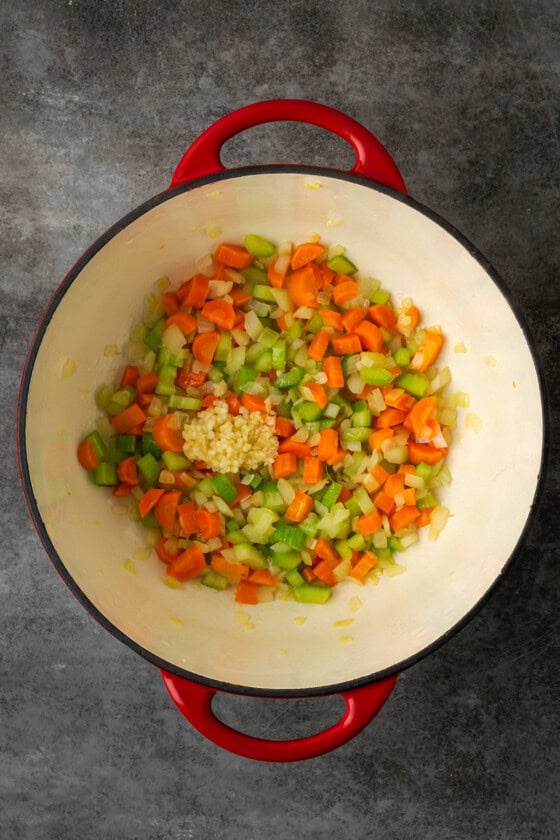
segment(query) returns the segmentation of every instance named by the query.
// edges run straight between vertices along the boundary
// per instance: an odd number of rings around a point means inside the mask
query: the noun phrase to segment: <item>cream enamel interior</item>
[[[175,195],[137,218],[103,246],[77,275],[53,313],[35,358],[29,389],[26,423],[26,450],[33,493],[52,545],[71,577],[98,611],[146,651],[169,665],[212,680],[258,689],[315,690],[377,674],[419,653],[446,633],[478,603],[503,569],[518,540],[530,510],[538,479],[543,435],[540,396],[533,360],[523,333],[503,295],[479,263],[448,231],[414,208],[378,190],[328,175],[265,172],[232,177]],[[235,241],[251,231],[272,239],[302,241],[313,231],[332,244],[341,242],[363,272],[379,278],[397,300],[409,296],[421,307],[426,324],[441,324],[447,337],[443,361],[453,369],[453,389],[470,393],[471,407],[484,423],[478,433],[465,427],[465,411],[461,412],[449,465],[455,480],[440,496],[453,515],[437,543],[424,538],[401,558],[408,572],[375,585],[341,585],[325,608],[282,601],[240,608],[232,595],[190,585],[178,591],[162,585],[163,567],[156,557],[137,559],[144,529],[116,511],[112,495],[93,486],[75,459],[76,442],[95,425],[94,390],[98,384],[111,381],[123,357],[105,357],[104,346],[125,343],[131,325],[140,318],[143,297],[163,273],[175,284],[194,273],[194,261],[217,244],[205,233],[209,225],[221,228],[223,240]],[[63,379],[60,372],[68,358],[75,362],[75,374]],[[454,344],[464,341],[467,353],[453,353]],[[362,605],[356,613],[349,606],[357,595]],[[354,619],[348,626],[334,626],[343,619]],[[309,180],[321,185],[309,190]]]

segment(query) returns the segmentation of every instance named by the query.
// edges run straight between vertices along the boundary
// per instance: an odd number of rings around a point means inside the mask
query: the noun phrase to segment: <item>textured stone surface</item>
[[[0,573],[0,836],[3,840],[152,839],[339,837],[348,840],[470,840],[474,838],[544,840],[558,837],[560,820],[558,552],[558,349],[559,343],[558,132],[560,9],[554,0],[475,2],[290,2],[166,3],[143,0],[33,0],[2,4],[0,267],[0,385],[4,409],[0,418],[2,526]],[[164,187],[183,149],[211,122],[229,110],[257,99],[288,96],[314,99],[341,108],[373,130],[395,155],[412,195],[437,210],[479,246],[502,276],[514,304],[525,315],[555,408],[550,463],[542,503],[508,576],[477,617],[444,647],[401,676],[390,702],[367,731],[333,754],[298,765],[252,763],[220,751],[190,728],[171,705],[156,672],[92,621],[53,571],[30,524],[19,486],[14,451],[14,422],[18,380],[31,333],[53,289],[87,245],[125,212]],[[345,144],[317,129],[283,125],[252,130],[226,145],[223,158],[228,165],[284,160],[349,167],[353,159]],[[219,709],[225,720],[256,734],[299,736],[334,721],[341,708],[339,699],[297,702],[220,698]]]

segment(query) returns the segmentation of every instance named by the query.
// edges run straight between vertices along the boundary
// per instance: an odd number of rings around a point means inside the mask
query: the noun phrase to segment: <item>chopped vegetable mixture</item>
[[[404,570],[394,557],[416,542],[424,526],[435,540],[449,513],[437,500],[437,489],[451,480],[445,461],[455,424],[457,399],[444,392],[451,379],[449,370],[435,367],[445,339],[439,327],[422,327],[419,309],[408,299],[397,307],[379,281],[362,275],[340,245],[329,248],[319,241],[278,245],[251,233],[242,245],[225,243],[197,263],[198,272],[172,291],[167,278],[161,278],[146,302],[144,320],[132,330],[120,383],[98,388],[99,426],[78,445],[78,459],[97,485],[111,487],[114,495],[129,498],[131,515],[142,523],[163,566],[163,577],[174,581],[198,580],[217,591],[234,587],[237,602],[252,604],[278,597],[323,605],[343,580],[359,583]]]

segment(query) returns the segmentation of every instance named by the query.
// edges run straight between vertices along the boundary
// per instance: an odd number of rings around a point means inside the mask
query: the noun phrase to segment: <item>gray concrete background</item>
[[[0,836],[3,840],[92,838],[196,840],[207,838],[382,838],[386,840],[542,840],[560,837],[559,636],[558,605],[558,435],[555,427],[543,502],[505,581],[476,618],[443,648],[402,675],[393,696],[376,721],[352,742],[328,756],[292,766],[255,763],[225,753],[200,737],[172,707],[156,671],[98,626],[72,597],[51,566],[28,518],[19,485],[14,450],[14,421],[18,381],[27,346],[40,313],[65,272],[88,245],[123,214],[166,186],[183,149],[212,121],[232,109],[258,99],[289,96],[314,99],[341,108],[373,130],[394,154],[412,195],[437,210],[471,239],[494,264],[531,329],[558,418],[559,236],[558,104],[560,91],[560,5],[554,0],[343,2],[149,2],[145,0],[34,0],[0,4],[1,71],[0,332],[2,547],[0,570]],[[252,130],[228,145],[224,157],[229,165],[285,160],[346,167],[353,158],[344,144],[316,129],[283,125]],[[222,698],[217,706],[225,720],[256,734],[293,737],[335,721],[340,700],[293,702]]]

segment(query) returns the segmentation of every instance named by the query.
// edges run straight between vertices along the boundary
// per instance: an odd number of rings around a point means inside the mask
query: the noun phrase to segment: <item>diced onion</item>
[[[229,294],[233,287],[233,281],[214,280],[210,280],[209,284],[208,297],[210,299],[217,299]]]
[[[204,275],[204,276],[211,277],[215,274],[214,263],[213,259],[211,254],[204,254],[195,261],[195,267],[197,272]]]

